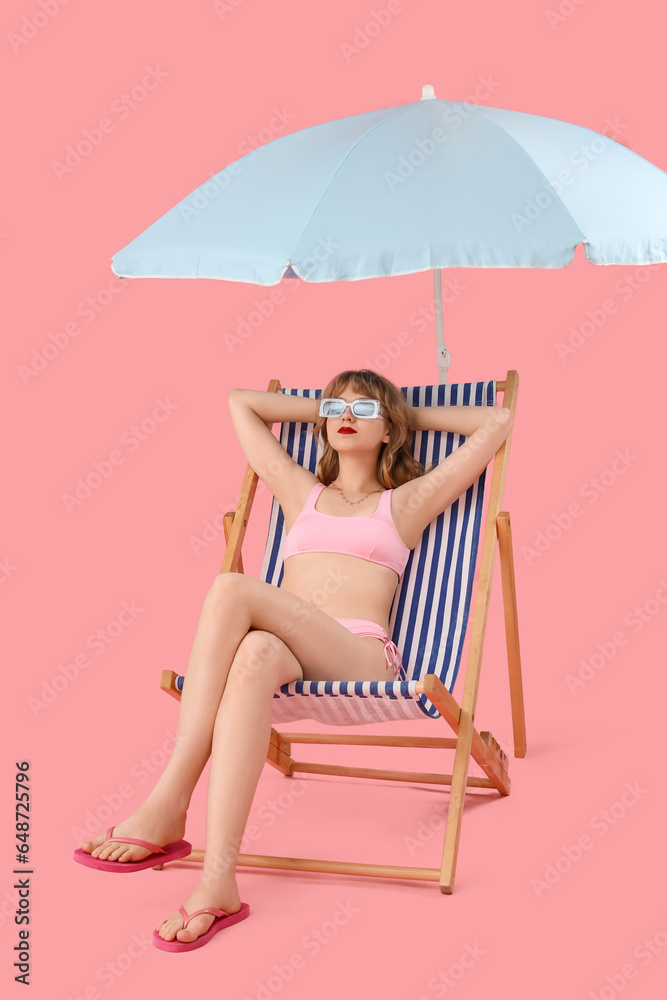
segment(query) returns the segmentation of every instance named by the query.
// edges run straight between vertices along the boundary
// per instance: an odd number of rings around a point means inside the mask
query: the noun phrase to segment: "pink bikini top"
[[[404,570],[411,550],[402,540],[391,517],[390,505],[392,488],[381,493],[378,508],[371,515],[342,516],[325,514],[315,509],[316,502],[325,485],[319,481],[313,487],[300,513],[286,537],[283,552],[284,560],[295,554],[310,552],[332,552],[351,555],[392,568],[400,577]]]

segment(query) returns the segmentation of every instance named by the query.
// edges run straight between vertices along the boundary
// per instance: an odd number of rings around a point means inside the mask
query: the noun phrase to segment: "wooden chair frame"
[[[453,731],[456,737],[429,737],[279,732],[272,728],[267,762],[289,778],[297,773],[330,774],[451,786],[440,869],[244,854],[238,855],[238,865],[242,866],[439,882],[441,893],[453,893],[466,787],[496,788],[502,796],[510,793],[507,756],[489,731],[477,732],[474,723],[497,540],[501,572],[515,758],[526,756],[526,738],[510,514],[501,510],[509,458],[511,433],[495,454],[477,583],[462,701],[460,706],[435,674],[428,674],[415,690],[426,695]],[[354,767],[298,761],[292,757],[292,744],[351,744],[377,746],[434,747],[456,750],[451,774]],[[228,512],[223,518],[226,546],[221,572],[243,572],[241,550],[259,477],[248,464],[235,514]],[[503,392],[503,405],[515,412],[518,392],[518,372],[509,370],[505,380],[496,382],[496,389]],[[176,671],[162,671],[161,688],[180,701],[180,692],[175,688]],[[487,777],[468,776],[471,755]],[[203,862],[205,851],[197,848],[184,861]],[[282,392],[279,380],[271,379],[267,391]]]

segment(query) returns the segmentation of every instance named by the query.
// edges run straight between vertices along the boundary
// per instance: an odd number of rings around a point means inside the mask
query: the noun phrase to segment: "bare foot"
[[[191,914],[202,908],[212,907],[224,910],[228,915],[236,912],[242,907],[234,874],[213,880],[204,876],[183,905],[187,914]],[[208,930],[215,919],[214,914],[201,914],[189,922],[187,928],[183,929],[183,918],[180,912],[176,911],[163,920],[157,928],[160,937],[167,941],[177,940],[185,943],[194,941]]]
[[[136,839],[144,840],[162,847],[183,838],[185,831],[187,811],[153,806],[147,799],[130,817],[114,827],[112,835],[115,839],[106,843],[106,833],[81,844],[81,849],[93,857],[103,860],[124,862],[141,861],[152,853],[149,849],[123,842],[123,835]]]

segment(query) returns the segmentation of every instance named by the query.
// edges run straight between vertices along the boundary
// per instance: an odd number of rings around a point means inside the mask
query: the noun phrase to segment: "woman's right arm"
[[[314,399],[264,391],[233,388],[228,392],[228,407],[237,436],[249,464],[260,477],[278,500],[284,510],[295,501],[295,490],[298,495],[298,510],[303,505],[301,494],[306,487],[311,488],[315,477],[291,458],[271,431],[274,422],[316,422],[319,403]]]
[[[228,399],[231,407],[232,400],[247,406],[260,417],[265,424],[271,425],[276,422],[310,422],[315,423],[318,419],[319,401],[308,397],[290,395],[279,392],[271,392],[247,389],[231,388],[229,392]]]

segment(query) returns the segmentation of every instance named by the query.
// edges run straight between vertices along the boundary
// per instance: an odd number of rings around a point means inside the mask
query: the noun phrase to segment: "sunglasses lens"
[[[359,400],[354,403],[353,408],[354,414],[358,417],[371,417],[375,415],[376,405],[374,400]]]
[[[342,414],[344,407],[342,401],[335,399],[327,399],[322,402],[321,407],[321,415],[328,417],[340,416]]]

